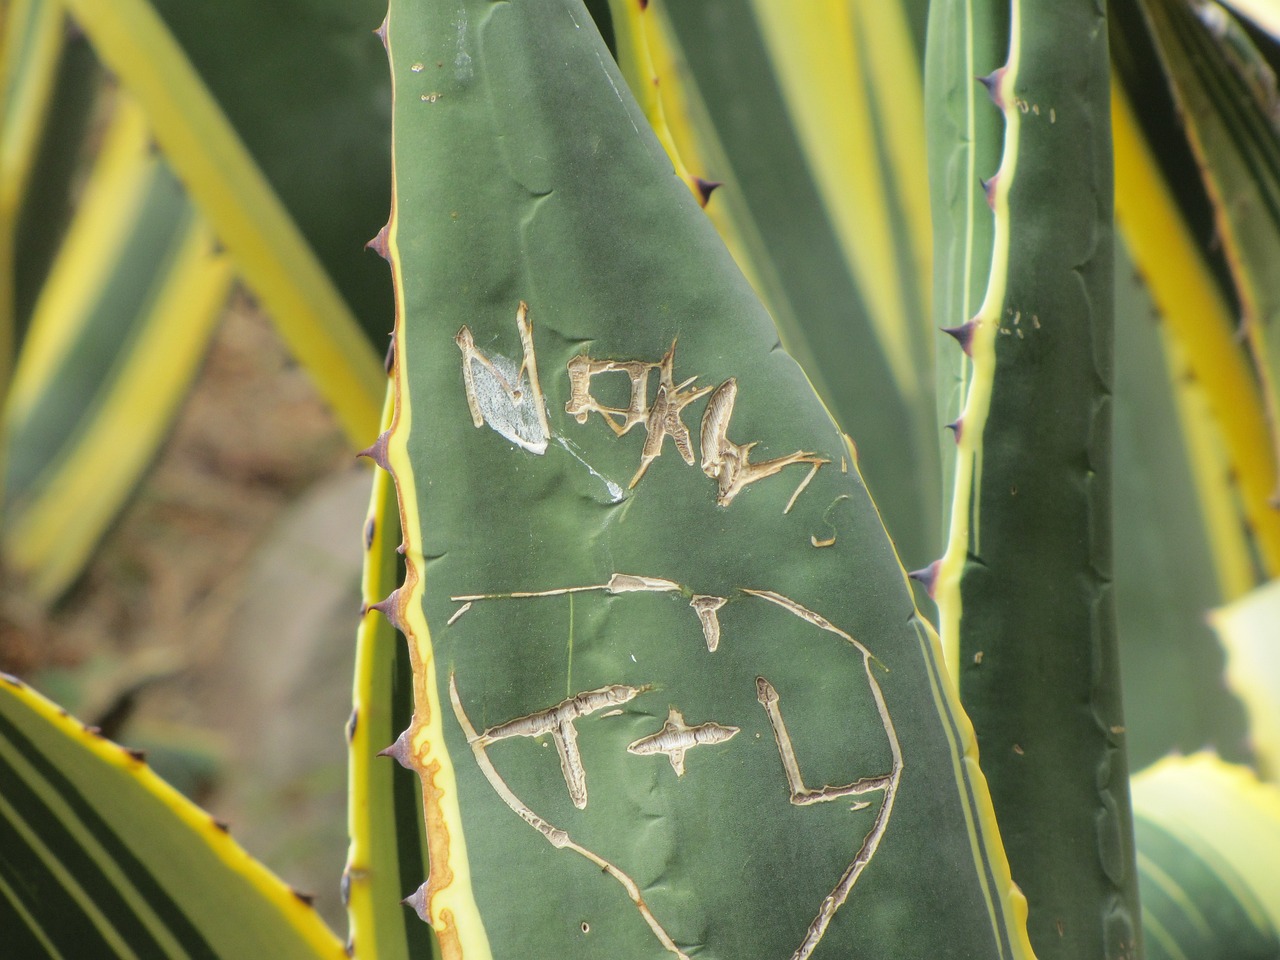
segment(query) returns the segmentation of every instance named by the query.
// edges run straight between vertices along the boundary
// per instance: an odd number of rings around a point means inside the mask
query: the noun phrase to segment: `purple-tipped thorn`
[[[963,417],[958,417],[955,421],[946,424],[944,428],[952,431],[957,445],[961,442],[963,431]]]
[[[922,584],[930,597],[934,597],[934,592],[941,561],[937,559],[926,567],[908,573],[909,578]]]
[[[412,908],[424,922],[430,922],[427,902],[429,881],[424,883],[411,894],[402,900],[401,903]]]
[[[940,328],[942,332],[952,337],[959,345],[966,355],[971,355],[971,348],[972,340],[976,327],[976,321],[971,320],[957,326]]]
[[[388,14],[374,31],[384,46],[384,50],[388,48],[388,23],[389,11]]]
[[[400,613],[400,590],[396,588],[383,600],[368,606],[366,610],[375,610],[382,614],[389,624],[402,633],[406,632]]]
[[[404,769],[412,769],[410,757],[409,735],[410,731],[406,728],[391,745],[378,752],[376,756],[394,758]]]
[[[389,263],[390,259],[388,237],[388,230],[389,224],[384,224],[375,236],[365,244],[365,248],[372,250]]]
[[[986,179],[979,178],[980,184],[984,192],[987,203],[990,209],[994,212],[995,202],[995,191],[999,178],[999,174],[997,173]]]
[[[993,103],[1001,110],[1005,109],[1000,89],[1006,68],[1001,67],[984,76],[976,78],[984,87]]]
[[[309,907],[313,906],[315,898],[313,894],[303,892],[295,888],[291,888],[291,891],[296,898],[305,905]]]
[[[384,431],[373,444],[358,453],[356,457],[367,457],[383,469],[389,471],[388,461],[387,457],[390,431]]]
[[[705,207],[714,191],[721,186],[723,186],[723,182],[707,180],[703,178],[694,176],[694,181],[700,200],[700,205]]]

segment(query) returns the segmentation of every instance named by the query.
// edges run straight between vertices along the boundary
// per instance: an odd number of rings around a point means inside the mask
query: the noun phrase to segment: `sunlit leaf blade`
[[[85,166],[99,142],[90,133],[95,122],[95,108],[102,103],[104,75],[84,37],[70,32],[64,18],[51,25],[50,29],[68,33],[55,66],[56,81],[42,118],[43,127],[32,163],[39,176],[27,178],[16,201],[18,209],[11,225],[17,238],[12,259],[15,343],[20,351],[36,301],[72,216],[85,173]],[[41,0],[43,6],[61,9],[56,0]]]
[[[1280,780],[1280,645],[1277,641],[1277,626],[1280,622],[1280,580],[1273,580],[1249,594],[1213,612],[1210,620],[1227,653],[1227,681],[1248,709],[1250,734],[1263,770],[1273,780]]]
[[[405,775],[386,752],[412,716],[412,674],[404,641],[377,610],[366,609],[358,631],[352,719],[347,731],[350,745],[348,821],[351,843],[342,884],[350,921],[349,946],[354,957],[381,960],[419,960],[435,956],[431,931],[399,901],[420,883],[427,866],[420,788],[417,779]],[[386,472],[377,471],[364,532],[365,556],[362,591],[365,605],[379,603],[397,586],[403,573],[396,551],[401,539],[394,485]],[[384,415],[384,426],[390,426],[390,395]]]
[[[921,577],[932,584],[947,647],[966,709],[973,720],[1015,879],[1028,898],[1030,938],[1041,958],[1104,958],[1138,954],[1140,935],[1111,574],[1112,171],[1105,18],[1095,4],[989,4],[986,16],[940,13],[929,43],[942,45],[930,70],[951,66],[953,77],[932,73],[929,86],[954,107],[935,113],[937,157],[931,166],[942,221],[960,232],[942,240],[939,284],[944,291],[963,291],[966,282],[984,290],[980,307],[950,318],[958,340],[943,349],[969,358],[964,404],[955,424],[955,484],[947,550],[939,566]],[[1004,148],[998,169],[981,170],[985,195],[956,202],[956,176],[981,144],[972,137],[977,106],[1004,117]],[[973,23],[1008,14],[1008,58],[970,62]],[[992,217],[988,276],[975,284],[971,269],[978,216]],[[983,75],[991,100],[971,106],[965,91],[987,96],[974,77]],[[962,308],[969,297],[943,292],[940,302]]]
[[[215,3],[193,3],[188,0],[150,0],[315,254],[379,355],[385,351],[392,322],[392,300],[384,263],[364,246],[385,222],[387,192],[390,185],[390,104],[384,52],[373,32],[387,9],[384,0],[298,0],[264,3],[254,0],[219,0]]]
[[[91,40],[100,59],[138,99],[172,167],[272,317],[291,351],[312,375],[349,437],[355,439],[376,429],[383,386],[378,359],[333,282],[184,53],[146,0],[125,0],[104,4],[91,0],[65,0],[68,9]]]
[[[837,429],[776,337],[770,320],[666,158],[579,3],[432,5],[394,1],[389,16],[396,169],[390,248],[398,295],[393,429],[371,450],[396,476],[406,537],[406,582],[384,607],[409,632],[418,702],[404,751],[422,777],[432,876],[411,902],[433,921],[444,957],[786,957],[880,955],[888,942],[903,956],[1028,957],[1019,896],[1011,885],[964,718],[942,676],[935,635],[915,610],[906,579]]]
[[[63,43],[62,13],[54,4],[31,0],[0,5],[0,387],[6,385],[11,372],[17,336],[15,271],[16,229],[24,194],[38,153],[46,110],[55,88],[57,67]]]
[[[1136,265],[1142,271],[1154,302],[1174,338],[1181,344],[1191,372],[1204,389],[1228,453],[1239,488],[1243,511],[1266,569],[1273,574],[1280,569],[1280,515],[1268,502],[1276,481],[1276,469],[1271,457],[1266,417],[1260,390],[1235,337],[1236,324],[1230,307],[1181,210],[1172,192],[1140,127],[1128,96],[1117,83],[1113,88],[1113,112],[1115,141],[1117,217]]]
[[[1171,752],[1191,753],[1209,746],[1233,760],[1247,759],[1245,717],[1241,706],[1220,681],[1225,660],[1204,615],[1226,597],[1239,595],[1253,584],[1254,570],[1225,456],[1199,382],[1188,373],[1185,357],[1160,318],[1124,247],[1118,243],[1116,266],[1115,487],[1115,593],[1124,691],[1126,735],[1132,768],[1139,769]]]
[[[14,678],[0,675],[0,834],[5,837],[0,864],[0,920],[8,956],[61,958],[108,957],[222,958],[226,957],[343,958],[341,946],[311,908],[295,893],[245,853],[214,820],[154,775],[141,759],[98,736]]]
[[[7,463],[2,544],[5,561],[42,601],[54,599],[74,578],[152,460],[197,370],[232,283],[231,264],[161,159],[150,148],[149,130],[136,103],[122,95],[72,222],[38,299],[4,414]]]
[[[1273,433],[1272,470],[1274,477],[1280,407],[1280,281],[1275,266],[1280,253],[1280,106],[1274,75],[1236,22],[1219,6],[1149,0],[1143,6],[1179,115],[1213,205],[1217,231],[1240,301],[1241,329],[1249,345],[1264,388],[1264,398]]]
[[[910,3],[809,5],[792,10],[771,4],[718,0],[706,3],[652,3],[645,12],[654,46],[672,66],[672,76],[659,78],[675,142],[699,176],[722,185],[706,207],[776,320],[784,345],[796,357],[833,415],[857,445],[865,475],[900,550],[912,565],[927,562],[938,550],[937,426],[933,419],[927,271],[929,258],[919,60],[905,16]]]
[[[1280,861],[1280,794],[1273,785],[1260,784],[1249,769],[1226,764],[1211,754],[1166,759],[1133,779],[1133,794],[1138,839],[1146,954],[1149,960],[1269,960],[1280,954],[1280,888],[1275,881],[1275,864]]]
[[[981,306],[991,266],[994,224],[980,185],[999,168],[1003,129],[999,111],[991,108],[989,97],[976,78],[1000,65],[1008,48],[1008,26],[996,5],[932,3],[929,8],[929,30],[925,61],[925,103],[928,144],[929,186],[933,217],[933,326],[962,334]],[[954,423],[961,414],[973,369],[968,353],[949,348],[945,334],[934,334],[938,424]],[[972,479],[972,462],[956,459],[953,433],[939,431],[945,510],[943,535],[960,538],[967,527]],[[954,671],[958,654],[957,627],[943,619],[940,624],[945,654]]]

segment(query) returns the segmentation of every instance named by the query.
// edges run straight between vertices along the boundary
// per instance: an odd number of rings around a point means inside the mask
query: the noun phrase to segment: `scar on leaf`
[[[600,591],[614,595],[638,592],[677,592],[690,597],[690,605],[698,617],[708,651],[715,652],[718,647],[721,633],[718,612],[727,602],[727,598],[709,595],[696,594],[679,583],[663,578],[617,573],[613,573],[605,584],[557,588],[544,591],[521,591],[504,593],[471,594],[450,596],[451,601],[464,603],[449,619],[446,625],[451,626],[478,601],[501,599],[522,599],[568,595],[585,592]]]
[[[462,353],[463,378],[466,397],[473,424],[477,428],[488,425],[507,440],[537,455],[545,454],[550,433],[545,401],[540,385],[527,303],[521,301],[517,309],[516,322],[522,348],[522,358],[519,366],[501,354],[487,355],[477,347],[470,329],[465,324],[455,336],[455,342]]]
[[[645,901],[638,885],[628,874],[609,861],[574,841],[568,832],[546,821],[525,804],[510,788],[494,766],[486,751],[493,741],[485,739],[494,729],[482,733],[477,732],[462,704],[455,675],[451,672],[449,680],[450,701],[456,718],[466,737],[478,766],[490,785],[507,807],[546,839],[554,848],[571,850],[589,861],[620,884],[664,949],[681,960],[690,960],[657,920]],[[590,706],[601,691],[589,691],[577,696],[591,698],[582,705]],[[637,695],[640,689],[616,686],[605,690],[634,690]],[[570,698],[550,710],[560,709],[577,698]],[[601,702],[595,709],[605,705]]]
[[[889,772],[844,783],[809,786],[804,780],[797,751],[782,714],[780,693],[768,679],[758,675],[755,685],[756,698],[764,710],[777,746],[789,802],[796,807],[847,800],[853,812],[872,806],[861,797],[877,792],[883,795],[873,823],[851,861],[824,898],[791,960],[809,960],[877,850],[887,830],[904,766],[900,742],[872,663],[879,663],[862,643],[821,615],[786,596],[770,590],[740,588],[740,594],[765,600],[817,629],[840,638],[857,651],[892,757]],[[450,675],[450,695],[456,716],[484,776],[506,805],[556,847],[571,849],[588,859],[622,884],[665,949],[687,960],[645,904],[633,880],[615,866],[572,840],[567,832],[540,818],[511,791],[488,757],[487,748],[504,737],[553,735],[560,753],[562,772],[576,807],[586,807],[586,783],[572,720],[604,709],[603,717],[614,715],[617,704],[626,702],[646,689],[616,685],[582,693],[541,711],[477,732],[462,707],[455,676]],[[680,710],[671,707],[661,730],[628,744],[628,753],[643,755],[665,754],[678,776],[683,776],[688,751],[695,746],[725,743],[741,729],[712,722],[689,726]],[[660,577],[614,574],[606,584],[533,591],[453,596],[453,601],[469,603],[500,598],[533,599],[597,590],[615,593],[690,591],[674,581]],[[727,599],[696,594],[691,604],[700,616],[712,618]],[[704,626],[709,651],[715,650],[709,629]],[[715,622],[715,640],[719,640],[719,620]]]
[[[684,775],[686,752],[696,746],[725,743],[740,732],[740,728],[711,722],[702,723],[691,727],[687,725],[681,712],[673,707],[669,709],[668,717],[660,731],[632,742],[626,749],[630,753],[643,756],[659,754],[666,754],[678,778]]]
[[[812,453],[800,451],[781,457],[755,463],[750,462],[750,450],[758,444],[757,440],[741,446],[730,440],[727,435],[737,395],[737,381],[731,377],[715,389],[705,409],[701,425],[701,468],[708,477],[717,480],[719,491],[717,501],[721,506],[728,506],[747,485],[776,474],[788,466],[800,463],[812,464],[811,469],[791,497],[784,511],[788,512],[822,465],[831,462]]]
[[[571,800],[577,809],[585,809],[588,802],[588,794],[585,770],[577,744],[577,732],[573,722],[592,713],[628,702],[642,692],[642,688],[619,685],[613,685],[580,693],[546,709],[490,727],[478,735],[472,743],[486,746],[511,737],[539,737],[550,734],[556,746],[562,771]]]
[[[674,374],[676,340],[658,363],[636,360],[596,359],[584,354],[573,357],[567,365],[571,394],[564,410],[584,425],[592,413],[597,413],[619,438],[643,423],[646,433],[640,464],[629,485],[633,489],[663,450],[667,436],[687,465],[695,464],[691,435],[681,416],[685,408],[698,399],[711,394],[701,422],[701,468],[706,475],[718,482],[717,504],[727,507],[745,487],[795,464],[811,464],[811,468],[789,500],[783,513],[788,513],[821,466],[830,460],[802,451],[752,464],[749,453],[757,442],[741,445],[729,440],[727,433],[737,395],[737,380],[733,377],[716,387],[692,388],[697,376],[676,383]],[[631,380],[627,407],[605,406],[591,394],[592,378],[607,373],[623,373]],[[659,372],[657,392],[652,404],[649,400],[650,372]]]

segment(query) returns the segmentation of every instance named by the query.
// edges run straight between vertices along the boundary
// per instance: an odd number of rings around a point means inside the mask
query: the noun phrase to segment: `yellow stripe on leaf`
[[[931,230],[926,200],[922,111],[909,105],[922,103],[918,66],[899,7],[890,3],[876,13],[846,0],[818,0],[804,7],[804,15],[772,0],[753,0],[752,4],[788,109],[853,276],[857,282],[893,375],[904,397],[928,396],[921,373],[929,368],[918,360],[930,342],[904,321],[909,314],[902,290],[903,265],[896,263],[893,222],[888,196],[916,193],[918,198],[908,202],[916,266]],[[898,163],[915,159],[901,170],[883,170],[872,145],[884,139],[890,158]],[[869,86],[883,88],[874,95],[880,104],[892,104],[887,112],[874,110],[862,87],[866,76],[876,77]],[[868,36],[866,46],[884,45],[864,64],[859,36],[874,27],[884,35]],[[921,274],[920,289],[928,289],[927,275]]]
[[[1187,228],[1137,124],[1130,105],[1117,80],[1112,87],[1113,138],[1115,147],[1116,213],[1129,248],[1172,335],[1182,344],[1188,364],[1207,394],[1237,476],[1246,517],[1256,538],[1258,549],[1270,575],[1280,574],[1280,513],[1268,503],[1277,479],[1262,398],[1251,370],[1235,339],[1235,320]]]
[[[381,364],[331,280],[180,47],[147,0],[64,0],[100,57],[140,101],[169,162],[237,264],[243,276],[265,306],[292,353],[309,372],[353,444],[363,447],[377,430],[385,380]]]
[[[202,359],[234,278],[229,256],[215,252],[215,241],[209,228],[198,218],[188,229],[170,271],[103,403],[91,412],[71,454],[42,482],[39,494],[6,533],[4,548],[9,564],[31,577],[30,589],[46,600],[59,594],[79,571],[136,483],[168,429]]]

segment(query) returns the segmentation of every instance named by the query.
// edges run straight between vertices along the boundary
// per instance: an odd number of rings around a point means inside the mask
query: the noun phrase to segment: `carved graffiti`
[[[754,691],[776,745],[788,802],[799,807],[838,801],[849,802],[852,812],[872,807],[867,795],[880,794],[879,810],[855,854],[820,904],[791,960],[808,960],[823,938],[833,917],[851,894],[860,876],[873,860],[889,824],[903,768],[902,750],[877,677],[872,655],[861,643],[818,613],[775,591],[741,588],[728,598],[699,593],[664,577],[615,573],[603,584],[561,587],[544,590],[465,594],[451,598],[468,609],[474,603],[503,599],[535,599],[598,591],[616,595],[677,592],[690,597],[709,653],[715,653],[720,639],[719,610],[732,600],[764,600],[811,626],[848,644],[858,655],[890,752],[889,770],[843,783],[811,785],[804,780],[799,752],[783,716],[780,693],[767,677],[757,676]],[[615,864],[574,842],[568,831],[551,825],[516,796],[494,766],[487,752],[493,744],[511,737],[552,737],[559,752],[561,771],[574,806],[581,811],[587,807],[587,774],[577,749],[576,721],[594,714],[599,719],[620,715],[619,707],[652,688],[617,684],[579,693],[550,707],[477,731],[464,710],[455,677],[450,675],[450,695],[457,718],[483,774],[505,804],[556,848],[569,849],[588,859],[621,884],[663,947],[680,958],[686,958],[647,906],[633,880]],[[641,757],[665,755],[678,779],[685,776],[688,752],[697,747],[730,744],[741,728],[710,720],[690,726],[681,708],[670,706],[661,728],[626,745],[627,753]]]

